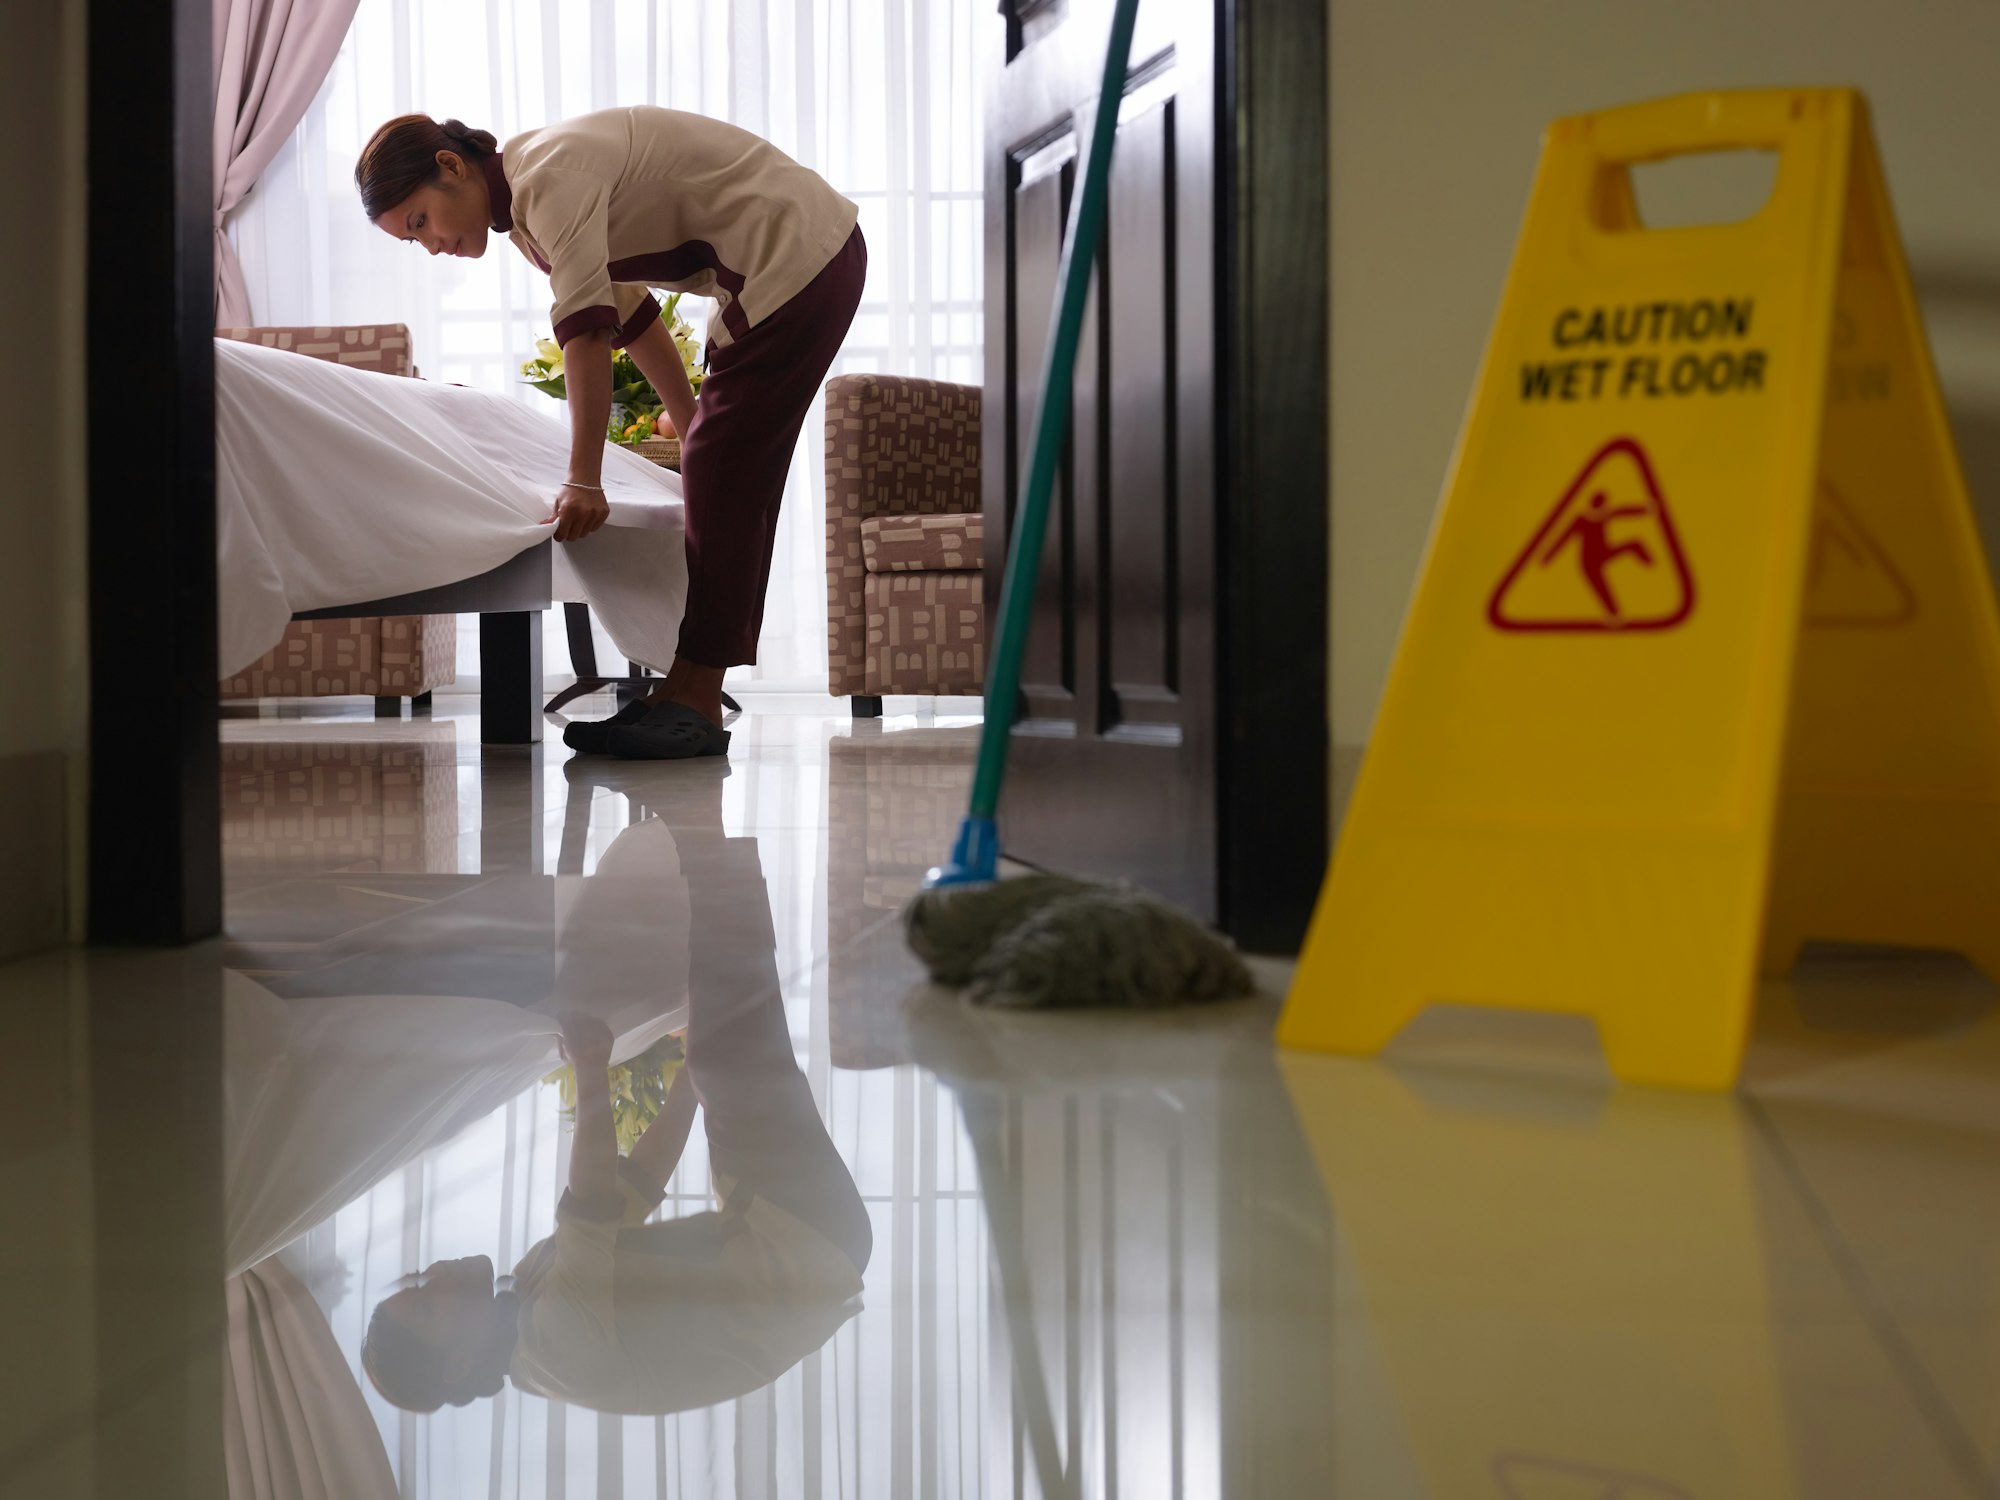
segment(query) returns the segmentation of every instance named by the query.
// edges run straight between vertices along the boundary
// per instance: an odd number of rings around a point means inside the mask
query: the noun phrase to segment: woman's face
[[[494,1296],[494,1267],[489,1257],[477,1256],[435,1263],[424,1270],[417,1285],[398,1292],[385,1302],[392,1316],[444,1356],[453,1382],[463,1377],[463,1367],[492,1334]]]
[[[483,173],[452,151],[438,152],[440,176],[379,215],[374,222],[385,232],[398,239],[422,245],[431,253],[480,258],[486,248],[490,221],[489,197]]]

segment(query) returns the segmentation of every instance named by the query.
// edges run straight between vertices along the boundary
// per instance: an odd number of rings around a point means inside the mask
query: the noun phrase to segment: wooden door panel
[[[1213,399],[1214,230],[1214,108],[1209,4],[1146,4],[1120,110],[1106,225],[1077,358],[1068,440],[1058,475],[1023,677],[1023,718],[1016,730],[1000,820],[1010,851],[1053,866],[1128,876],[1208,916],[1216,916],[1213,613],[1199,606],[1213,597],[1214,451],[1219,423]],[[989,169],[1001,209],[989,234],[987,510],[1010,521],[988,530],[989,599],[994,605],[1032,430],[1067,209],[1101,71],[1105,10],[1079,3],[1054,20],[1046,9],[989,94]]]
[[[1138,94],[1121,124],[1111,183],[1105,262],[1115,268],[1115,288],[1102,324],[1107,332],[1100,389],[1108,394],[1099,426],[1107,453],[1097,512],[1101,595],[1099,733],[1150,727],[1165,744],[1180,738],[1179,663],[1179,539],[1182,499],[1178,486],[1176,388],[1176,271],[1172,234],[1176,201],[1172,145],[1175,102],[1170,94],[1150,99]]]
[[[1047,318],[1055,300],[1063,236],[1076,172],[1077,138],[1066,116],[1009,154],[1006,242],[1010,340],[1007,361],[1013,372],[1007,405],[1011,463],[1004,494],[1005,534],[1011,536],[1021,483],[1026,468],[1047,345]],[[1075,602],[1073,594],[1075,521],[1073,444],[1066,444],[1052,496],[1048,538],[1040,563],[1034,613],[1021,675],[1026,717],[1058,723],[1073,722],[1077,695]],[[1042,316],[1022,315],[1018,309],[1038,309]]]
[[[1327,278],[1326,7],[1297,0],[1142,0],[1120,115],[1106,223],[1032,626],[1021,717],[1000,812],[1007,848],[1052,867],[1126,875],[1218,921],[1253,949],[1293,952],[1305,928],[1326,859]],[[985,494],[989,612],[997,608],[1011,515],[1030,434],[1076,156],[1094,111],[1112,0],[999,0],[987,70]]]

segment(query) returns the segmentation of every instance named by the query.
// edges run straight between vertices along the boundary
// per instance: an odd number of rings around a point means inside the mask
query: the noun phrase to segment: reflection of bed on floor
[[[481,740],[486,743],[531,743],[542,737],[541,611],[561,599],[575,599],[576,586],[564,586],[553,542],[503,509],[476,518],[483,538],[498,533],[522,549],[463,578],[396,593],[293,610],[291,620],[339,620],[471,613],[480,615]],[[678,492],[653,493],[634,467],[653,477],[658,471],[627,455],[607,455],[606,483],[614,503],[613,524],[626,540],[578,556],[585,544],[570,544],[569,562],[595,604],[606,589],[616,594],[606,623],[637,663],[669,658],[685,586],[684,562],[679,553]],[[387,324],[315,328],[260,327],[218,330],[218,338],[284,350],[352,368],[393,375],[414,375],[406,326]],[[444,423],[438,461],[463,466],[448,475],[462,493],[469,474],[476,489],[483,470],[508,482],[490,488],[554,492],[533,469],[536,443],[505,451],[535,425],[515,419],[469,432],[466,424]],[[258,531],[255,561],[292,584],[287,568],[297,558],[325,589],[324,554],[355,551],[341,540],[274,538]],[[241,460],[247,487],[262,491],[254,464],[273,447],[263,424],[218,421],[219,461]],[[355,420],[346,444],[365,459],[375,449],[361,436],[368,415],[325,410],[324,403],[301,399],[297,422]],[[580,607],[569,611],[573,661],[582,675],[597,676],[586,618]],[[241,567],[232,568],[228,517],[222,527],[225,596]],[[316,439],[339,453],[344,439],[337,433],[299,433],[303,445]],[[462,403],[498,399],[461,391],[449,399]],[[621,517],[617,493],[622,486],[629,512],[642,518]],[[658,575],[656,592],[644,566],[648,552]],[[302,471],[314,468],[307,450],[299,457]],[[627,527],[655,534],[640,543]],[[224,619],[225,657],[232,623]],[[225,368],[218,375],[239,378],[243,372]],[[614,547],[626,554],[622,559],[603,556]],[[440,431],[432,417],[425,433]],[[382,530],[402,531],[392,520]]]

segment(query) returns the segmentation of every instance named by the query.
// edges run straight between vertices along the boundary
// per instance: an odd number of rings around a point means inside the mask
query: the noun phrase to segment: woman
[[[675,659],[660,688],[608,721],[568,725],[564,740],[575,749],[635,758],[673,759],[726,753],[721,698],[725,668],[754,661],[785,479],[801,426],[852,320],[866,275],[866,252],[855,205],[767,142],[733,126],[695,114],[640,106],[602,111],[518,135],[499,148],[492,134],[423,115],[400,116],[379,128],[358,159],[356,179],[367,215],[385,232],[438,253],[479,257],[493,229],[504,233],[551,278],[553,335],[562,346],[571,424],[569,472],[550,517],[562,542],[587,536],[606,520],[600,473],[610,402],[612,348],[623,346],[659,393],[681,439],[689,592]],[[698,403],[648,286],[713,298],[707,376]]]

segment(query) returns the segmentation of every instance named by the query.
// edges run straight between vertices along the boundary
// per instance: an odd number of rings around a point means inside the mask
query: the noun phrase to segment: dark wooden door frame
[[[208,0],[89,0],[87,46],[88,121],[87,333],[93,379],[142,396],[153,419],[143,443],[77,432],[66,439],[87,445],[90,666],[88,933],[94,944],[183,943],[214,935],[221,926],[220,787],[217,696],[213,336],[212,19]]]
[[[1218,816],[1220,924],[1251,952],[1291,953],[1300,949],[1330,851],[1329,667],[1330,619],[1328,32],[1325,5],[1297,0],[1230,0],[1220,8],[1218,97],[1224,118],[1235,122],[1231,148],[1218,151],[1218,202],[1225,217],[1218,258],[1219,525],[1218,530]]]
[[[77,431],[53,439],[86,445],[89,627],[88,934],[94,944],[179,946],[220,931],[221,888],[215,550],[210,0],[86,0],[87,315],[91,400],[141,396],[152,419],[142,442]],[[196,946],[176,955],[101,955],[87,968],[88,1086],[96,1138],[89,1154],[94,1225],[92,1284],[97,1321],[89,1446],[97,1495],[209,1496],[223,1490],[222,1010],[220,974],[213,951]]]
[[[1135,56],[1128,94],[1165,58],[1204,75],[1176,91],[1175,265],[1184,277],[1169,317],[1176,451],[1168,502],[1170,603],[1181,652],[1161,698],[1179,738],[1113,746],[1103,726],[1124,721],[1107,711],[1106,631],[1121,629],[1108,565],[1107,516],[1148,493],[1106,495],[1113,485],[1096,429],[1131,376],[1101,357],[1120,292],[1102,295],[1119,235],[1099,257],[1098,342],[1087,333],[1078,361],[1076,422],[1041,572],[1012,764],[1027,793],[1002,802],[1002,836],[1024,856],[1130,876],[1209,916],[1252,952],[1297,952],[1325,873],[1329,846],[1328,54],[1325,6],[1296,0],[1207,0],[1177,9],[1170,51]],[[1002,0],[1003,68],[1027,66],[1033,76],[993,91],[987,134],[987,509],[1011,521],[1039,343],[1031,319],[1043,316],[1055,257],[1046,202],[1023,227],[1023,164],[1062,144],[1082,71],[1096,80],[1101,39],[1063,38],[1062,28],[1087,24],[1060,0]],[[988,612],[995,616],[1008,527],[987,531]],[[1107,833],[1137,802],[1158,810],[1150,822]],[[1146,8],[1139,28],[1146,47],[1162,40]]]

